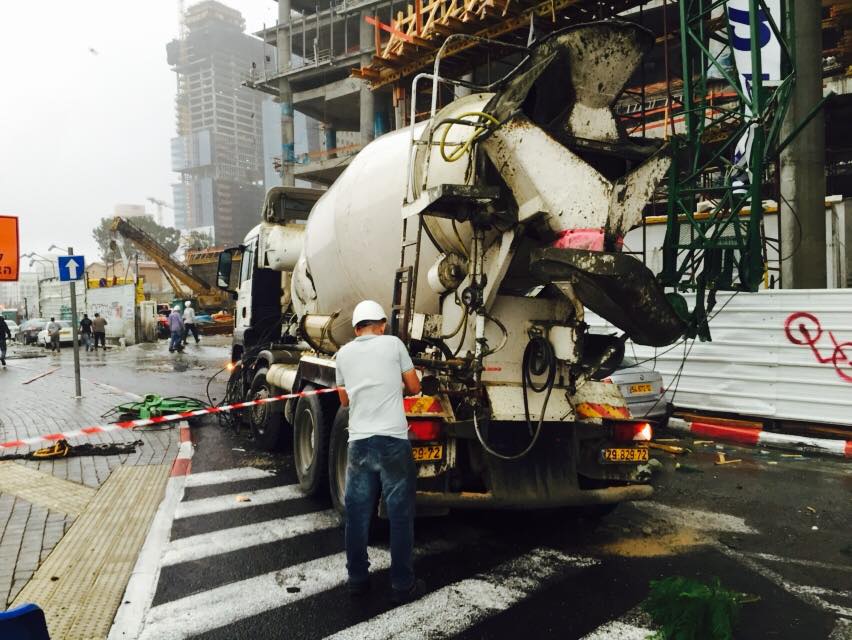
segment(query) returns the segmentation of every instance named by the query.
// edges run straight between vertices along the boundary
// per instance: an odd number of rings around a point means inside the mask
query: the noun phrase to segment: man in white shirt
[[[423,581],[415,579],[413,568],[413,522],[416,472],[408,438],[408,426],[403,405],[403,386],[407,396],[420,393],[420,383],[405,345],[395,336],[385,335],[386,315],[378,303],[367,300],[355,306],[352,321],[357,338],[340,348],[336,361],[336,379],[341,405],[350,407],[348,430],[349,442],[345,500],[346,518],[345,540],[350,594],[362,595],[370,589],[367,544],[370,524],[380,489],[384,498],[390,523],[392,601],[402,603],[419,598],[426,591]]]
[[[182,339],[185,346],[189,333],[191,332],[197,345],[200,341],[199,334],[195,320],[195,312],[192,306],[192,302],[188,300],[185,303],[185,308],[183,312],[183,322],[184,326]]]

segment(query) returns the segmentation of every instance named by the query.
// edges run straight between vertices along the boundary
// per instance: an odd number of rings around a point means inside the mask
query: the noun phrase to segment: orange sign
[[[17,281],[19,276],[19,249],[18,218],[11,216],[0,216],[0,281]]]

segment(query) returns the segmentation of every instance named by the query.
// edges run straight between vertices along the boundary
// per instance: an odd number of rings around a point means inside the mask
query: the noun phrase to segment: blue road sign
[[[84,256],[76,256],[70,255],[68,256],[62,256],[58,257],[58,262],[59,280],[65,282],[83,279],[85,272],[85,261]]]

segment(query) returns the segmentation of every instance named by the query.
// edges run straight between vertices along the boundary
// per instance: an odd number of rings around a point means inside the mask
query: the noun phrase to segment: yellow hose
[[[491,129],[492,125],[495,128],[500,126],[500,122],[490,114],[483,112],[475,111],[461,114],[458,119],[470,117],[477,117],[485,120],[490,124],[478,124],[471,135],[451,153],[447,156],[446,149],[446,139],[449,131],[454,123],[448,123],[444,130],[441,138],[439,147],[442,158],[447,162],[454,162],[458,160],[469,152],[475,142]]]

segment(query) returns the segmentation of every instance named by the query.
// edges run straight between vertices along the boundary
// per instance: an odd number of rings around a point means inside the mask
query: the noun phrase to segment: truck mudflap
[[[449,493],[418,491],[416,495],[416,506],[470,509],[495,509],[499,508],[525,510],[573,506],[585,506],[601,504],[608,504],[649,499],[653,493],[653,488],[645,483],[636,485],[616,486],[597,489],[582,490],[576,487],[559,487],[553,493],[538,495],[532,492],[504,493],[482,492],[484,493],[471,492]]]

